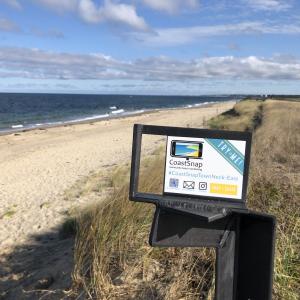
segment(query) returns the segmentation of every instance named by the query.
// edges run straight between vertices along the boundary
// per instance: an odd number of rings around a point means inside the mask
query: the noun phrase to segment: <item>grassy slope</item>
[[[111,180],[111,195],[104,202],[89,208],[77,218],[77,230],[75,250],[75,266],[73,274],[74,292],[84,293],[85,297],[101,299],[200,299],[212,299],[213,289],[214,253],[209,249],[165,249],[151,248],[147,243],[153,212],[153,206],[128,201],[128,168],[117,168],[110,177],[122,179],[122,185],[116,184],[121,180]],[[300,286],[299,277],[299,228],[299,186],[295,186],[299,179],[299,142],[300,124],[299,120],[300,104],[294,102],[262,101],[244,101],[237,104],[234,109],[210,121],[210,127],[234,130],[252,130],[262,123],[255,131],[248,198],[249,204],[253,209],[274,214],[278,219],[274,299],[298,299],[297,287]],[[145,166],[147,173],[140,183],[143,191],[161,190],[162,172],[156,171],[163,166],[163,156],[157,151],[147,158]],[[97,180],[101,186],[103,173],[92,177],[93,187],[90,191],[86,191],[87,182],[84,193],[93,197]]]
[[[271,100],[264,102],[256,102],[252,101],[252,107],[258,104],[258,111],[254,115],[255,123],[259,124],[259,114],[262,118],[262,122],[255,132],[253,138],[253,142],[251,162],[250,182],[248,190],[248,206],[254,210],[263,211],[275,215],[277,219],[276,263],[274,283],[274,299],[298,299],[300,283],[299,271],[300,263],[299,252],[300,254],[300,214],[299,201],[300,191],[299,187],[300,179],[300,102],[292,102],[284,101]],[[235,130],[246,127],[244,122],[245,118],[241,118],[238,116],[231,117],[221,116],[212,120],[213,125],[224,119],[224,129]],[[245,105],[248,117],[249,115],[249,101],[238,103],[238,111],[244,110],[241,108]]]
[[[260,124],[262,117],[262,113],[263,101],[256,101],[246,100],[248,101],[243,101],[236,104],[233,109],[230,110],[212,119],[208,122],[210,129],[224,129],[229,130],[248,131],[252,131]]]

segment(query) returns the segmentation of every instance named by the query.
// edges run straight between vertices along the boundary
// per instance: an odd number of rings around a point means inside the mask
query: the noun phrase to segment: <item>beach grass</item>
[[[289,299],[294,300],[299,299],[300,285],[300,210],[299,202],[300,197],[300,151],[299,147],[300,143],[300,102],[274,101],[269,100],[263,106],[263,111],[262,126],[257,129],[254,136],[254,143],[253,148],[249,190],[248,191],[248,201],[250,208],[275,215],[277,219],[277,231],[275,260],[274,287],[274,299]]]
[[[214,281],[214,250],[205,248],[165,248],[153,248],[148,245],[148,238],[154,210],[152,205],[132,202],[128,200],[129,166],[116,166],[111,173],[106,175],[109,179],[109,193],[103,198],[75,216],[65,227],[65,232],[76,233],[73,279],[73,293],[92,299],[213,299]],[[211,128],[235,130],[250,130],[254,132],[251,164],[248,193],[248,205],[251,209],[276,215],[277,221],[277,233],[273,299],[277,300],[281,299],[294,300],[298,299],[300,283],[299,274],[300,232],[299,191],[300,152],[299,148],[300,130],[300,102],[262,101],[247,100],[237,103],[233,109],[209,121]],[[145,176],[141,176],[140,189],[144,191],[158,192],[162,190],[162,172],[157,171],[164,163],[163,149],[158,149],[147,158],[143,170]],[[103,189],[103,173],[97,173],[86,179],[83,185],[78,184],[74,188],[74,195],[97,196],[99,191]]]
[[[236,130],[239,131],[252,131],[260,124],[261,120],[262,109],[263,101],[257,100],[258,101],[249,100],[245,100],[237,103],[232,109],[225,112],[209,120],[208,124],[211,129]]]

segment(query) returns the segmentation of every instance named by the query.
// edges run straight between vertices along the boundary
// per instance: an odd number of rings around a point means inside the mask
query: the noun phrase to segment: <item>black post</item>
[[[272,282],[274,253],[275,229],[275,218],[269,215],[252,212],[244,213],[234,213],[229,216],[210,222],[206,219],[190,214],[183,214],[178,211],[157,207],[152,226],[150,237],[150,243],[152,246],[165,247],[212,247],[216,248],[216,273],[215,300],[270,300],[272,297]]]
[[[234,281],[235,271],[236,237],[236,232],[231,230],[225,242],[223,247],[216,248],[216,271],[215,278],[216,276],[215,287],[215,300],[228,299],[234,299]]]

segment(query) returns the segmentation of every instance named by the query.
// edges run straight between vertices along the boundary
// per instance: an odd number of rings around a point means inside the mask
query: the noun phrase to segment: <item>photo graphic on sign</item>
[[[201,158],[202,156],[202,143],[196,142],[177,141],[173,140],[172,142],[171,140],[171,156],[175,157],[190,158]]]
[[[245,153],[246,142],[238,140],[215,139],[209,138],[193,138],[172,136],[168,136],[167,145],[165,172],[164,193],[182,194],[200,196],[235,199],[241,199],[243,182]]]

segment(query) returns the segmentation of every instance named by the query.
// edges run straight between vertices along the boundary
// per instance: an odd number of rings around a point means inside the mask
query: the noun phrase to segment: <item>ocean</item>
[[[141,113],[147,111],[185,107],[195,107],[210,103],[242,99],[243,97],[238,95],[224,96],[160,96],[126,95],[95,95],[73,94],[58,94],[0,93],[0,132],[5,133],[5,132],[16,131],[40,127],[45,127],[85,121],[90,121],[98,119],[111,118]]]

